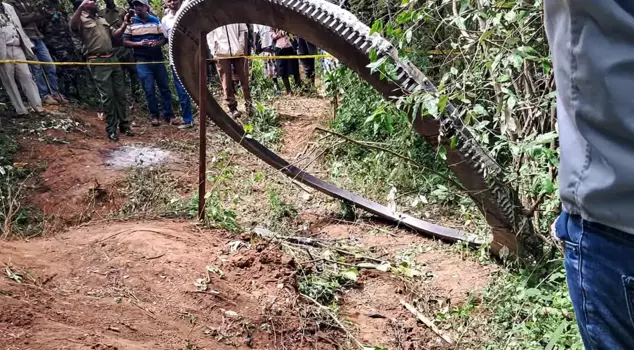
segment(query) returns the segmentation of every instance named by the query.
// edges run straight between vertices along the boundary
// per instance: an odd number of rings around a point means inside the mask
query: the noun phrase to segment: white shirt
[[[246,45],[245,41],[246,37],[244,33],[248,33],[248,28],[246,24],[242,23],[234,23],[236,24],[231,24],[220,27],[211,32],[207,36],[207,41],[209,49],[213,56],[236,56],[245,54],[244,50]]]
[[[175,24],[176,16],[176,11],[173,11],[169,9],[167,10],[166,10],[165,14],[161,20],[161,26],[163,30],[164,35],[169,41],[169,35],[171,31]]]
[[[264,25],[260,25],[256,24],[255,26],[254,24],[254,32],[260,35],[262,48],[272,47],[274,43],[273,42],[274,29],[272,27]]]

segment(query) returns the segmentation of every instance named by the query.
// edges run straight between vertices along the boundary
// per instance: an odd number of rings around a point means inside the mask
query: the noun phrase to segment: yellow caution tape
[[[115,63],[111,62],[91,62],[90,60],[86,62],[46,62],[30,60],[0,60],[0,64],[22,64],[45,65],[65,66],[72,65],[88,66],[111,65],[126,65],[149,64],[168,64],[170,61],[158,61],[126,62],[119,62]],[[250,60],[266,60],[289,59],[298,59],[313,58],[317,59],[322,58],[332,58],[332,55],[324,54],[318,55],[304,55],[282,56],[226,56],[209,59],[206,61],[214,61],[230,59],[243,58]]]
[[[119,62],[115,63],[111,62],[91,62],[90,60],[86,62],[46,62],[31,60],[0,60],[0,64],[22,64],[43,65],[66,66],[76,65],[79,66],[93,66],[124,65],[151,64],[168,64],[170,61],[132,62]],[[334,56],[327,54],[318,54],[314,55],[310,55],[268,56],[225,56],[208,59],[206,61],[214,61],[230,59],[243,58],[249,60],[262,60],[295,59],[310,59],[333,58]],[[447,51],[437,50],[431,50],[426,53],[432,55],[441,55],[452,54]]]

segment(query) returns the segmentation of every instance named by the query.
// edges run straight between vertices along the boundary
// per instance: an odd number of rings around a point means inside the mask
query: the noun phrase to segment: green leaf
[[[553,333],[550,338],[549,342],[545,348],[545,350],[552,350],[559,340],[563,334],[564,329],[567,327],[569,322],[567,320],[563,320],[561,323]]]
[[[455,135],[451,137],[450,144],[450,148],[454,150],[458,143],[458,137],[459,136]]]
[[[542,68],[545,75],[550,75],[552,68],[550,62],[545,61],[543,62],[542,63]]]
[[[496,77],[496,82],[501,83],[507,82],[510,81],[510,76],[506,74],[502,75],[497,78]]]
[[[379,20],[376,20],[373,24],[370,31],[370,34],[379,33],[382,31],[383,27],[383,22]]]
[[[446,157],[447,151],[443,146],[439,146],[438,149],[437,153],[440,158],[445,161],[447,160],[447,155]]]
[[[412,39],[412,35],[413,33],[411,28],[407,30],[405,34],[405,38],[407,43],[410,44]]]
[[[341,272],[341,276],[354,282],[356,282],[358,278],[359,272],[358,270],[354,268],[350,268]]]
[[[371,72],[372,73],[376,72],[387,60],[387,57],[385,56],[367,65],[367,68],[370,68]]]
[[[449,98],[447,95],[443,95],[439,98],[438,103],[438,108],[441,113],[443,113],[444,112],[449,100]]]
[[[481,105],[480,104],[476,104],[473,109],[473,110],[476,114],[481,116],[485,116],[488,114],[485,108]]]

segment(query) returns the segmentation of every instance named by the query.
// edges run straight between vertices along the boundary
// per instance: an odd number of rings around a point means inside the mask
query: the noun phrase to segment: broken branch
[[[449,344],[452,344],[450,337],[446,335],[429,319],[425,316],[412,305],[408,303],[401,299],[400,302],[406,309],[416,316],[416,318],[426,325],[428,327],[442,339]]]

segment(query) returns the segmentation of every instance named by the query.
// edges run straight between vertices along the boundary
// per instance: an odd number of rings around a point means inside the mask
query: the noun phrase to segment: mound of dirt
[[[0,242],[0,257],[12,273],[22,276],[21,283],[3,276],[0,281],[0,342],[4,349],[182,349],[278,349],[281,344],[288,348],[332,348],[337,331],[330,335],[321,331],[317,336],[307,333],[296,310],[297,296],[292,265],[275,247],[264,246],[249,250],[249,242],[230,239],[219,232],[203,232],[190,224],[160,221],[94,225],[72,230],[49,239],[39,239],[28,242]],[[314,346],[317,338],[333,338],[324,347]]]

